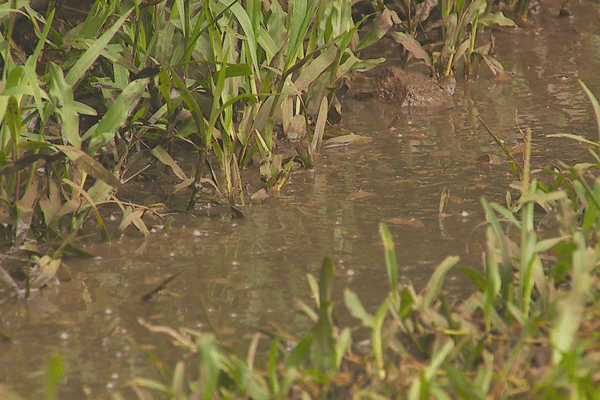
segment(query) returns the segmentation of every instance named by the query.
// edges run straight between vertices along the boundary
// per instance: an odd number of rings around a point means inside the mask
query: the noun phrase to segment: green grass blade
[[[460,258],[457,256],[448,256],[438,265],[426,286],[424,290],[424,296],[423,303],[425,307],[429,307],[437,296],[443,284],[445,277],[447,273],[451,268],[457,264]]]
[[[44,393],[44,400],[54,400],[58,398],[57,396],[59,384],[63,374],[64,368],[61,355],[55,355],[50,358],[46,363]]]
[[[384,378],[386,374],[384,367],[383,334],[383,326],[391,298],[387,297],[377,310],[374,319],[374,324],[372,330],[372,353],[375,360],[375,364],[379,378]]]
[[[502,255],[503,263],[503,269],[508,270],[512,269],[513,264],[508,248],[503,231],[498,220],[498,219],[493,211],[494,207],[484,198],[481,199],[482,206],[486,214],[486,219],[491,227],[493,232],[497,239],[498,244]]]
[[[487,286],[487,280],[480,274],[476,271],[471,268],[461,265],[456,267],[475,284],[481,292],[484,292]]]
[[[110,238],[104,224],[98,209],[94,201],[90,195],[81,187],[75,183],[69,180],[70,179],[63,178],[63,182],[68,184],[87,200],[89,205],[91,206],[95,213],[98,225],[102,235],[104,239],[108,242],[110,242]]]
[[[52,83],[50,95],[55,98],[56,111],[60,115],[62,124],[62,132],[64,140],[77,149],[81,148],[81,138],[79,134],[79,119],[75,108],[73,96],[73,86],[66,80],[60,67],[51,62],[49,65],[52,79]]]
[[[339,370],[344,356],[352,344],[352,340],[351,331],[349,327],[344,327],[339,336],[335,342],[335,364],[336,370]]]
[[[131,8],[127,11],[103,34],[82,54],[71,68],[65,79],[66,83],[74,87],[79,83],[85,74],[102,52],[129,16],[133,8]]]
[[[221,3],[227,6],[231,6],[231,10],[244,32],[244,41],[247,45],[250,56],[255,72],[256,76],[260,76],[260,67],[258,61],[257,49],[258,49],[256,38],[257,36],[250,18],[247,13],[237,0],[221,0]],[[231,5],[234,1],[236,4]]]
[[[395,306],[399,307],[398,288],[398,276],[396,255],[393,241],[389,229],[385,223],[379,223],[379,233],[384,246],[384,254],[387,274]]]

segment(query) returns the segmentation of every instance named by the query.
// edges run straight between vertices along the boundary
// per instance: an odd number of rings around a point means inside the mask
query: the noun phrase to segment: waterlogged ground
[[[311,302],[305,275],[318,273],[323,257],[331,256],[338,267],[335,298],[340,299],[341,289],[349,286],[372,310],[388,291],[377,226],[386,220],[395,239],[400,275],[422,288],[437,264],[449,255],[460,255],[462,263],[479,269],[484,242],[480,198],[503,202],[512,177],[507,163],[496,164],[503,154],[476,119],[479,114],[509,147],[521,141],[515,126],[515,109],[522,128],[531,128],[534,140],[533,167],[550,168],[560,159],[570,163],[589,160],[586,149],[567,139],[547,139],[545,134],[565,132],[598,139],[591,108],[576,79],[581,79],[600,96],[600,6],[588,2],[571,2],[574,18],[557,20],[558,4],[545,4],[533,27],[519,32],[494,32],[498,56],[510,74],[510,80],[493,80],[483,68],[480,79],[460,83],[453,107],[428,113],[407,113],[389,105],[345,99],[343,128],[372,139],[370,143],[325,149],[314,169],[296,172],[280,196],[249,207],[246,220],[231,220],[227,212],[218,208],[204,209],[195,215],[177,214],[168,236],[157,233],[145,240],[132,235],[110,244],[89,245],[86,250],[96,255],[94,259],[67,259],[73,278],[24,302],[16,302],[3,287],[0,292],[0,330],[9,336],[0,340],[0,382],[26,398],[42,398],[45,359],[60,353],[65,367],[60,399],[84,399],[84,389],[96,395],[107,389],[122,389],[133,376],[158,377],[157,370],[128,339],[133,339],[171,366],[180,354],[167,337],[153,334],[136,322],[140,317],[151,323],[209,331],[201,299],[218,334],[234,348],[244,349],[253,326],[271,328],[271,321],[298,335],[310,325],[295,309],[296,299]],[[472,287],[457,271],[450,271],[445,289],[454,297],[465,296]],[[139,298],[172,274],[180,274],[148,304]],[[438,219],[438,203],[443,188],[451,191],[447,218]],[[342,321],[352,323],[341,307]],[[134,394],[124,389],[127,399]]]

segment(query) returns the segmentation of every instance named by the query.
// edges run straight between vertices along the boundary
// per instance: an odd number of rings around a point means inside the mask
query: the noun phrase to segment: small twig
[[[191,350],[197,353],[197,350],[193,342],[190,338],[185,336],[178,332],[174,329],[170,327],[162,325],[153,325],[149,323],[140,317],[138,319],[138,323],[154,333],[161,333],[166,334],[170,336],[177,341]]]
[[[148,169],[152,167],[151,165],[147,165],[139,171],[135,173],[130,177],[126,179],[123,179],[122,184],[124,185],[128,183],[130,181],[146,171]]]
[[[140,297],[140,301],[146,302],[150,301],[153,295],[154,295],[165,288],[170,282],[178,276],[181,272],[178,272],[174,274],[169,276],[162,281],[159,285],[152,290],[145,294]]]
[[[510,160],[517,168],[520,176],[522,176],[522,167],[501,140],[487,125],[479,115],[476,115],[477,119],[479,120],[490,135],[494,140],[501,148]]]

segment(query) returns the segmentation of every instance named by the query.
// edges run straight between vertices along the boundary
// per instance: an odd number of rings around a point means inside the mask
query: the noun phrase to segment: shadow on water
[[[87,248],[97,258],[67,260],[74,279],[49,289],[25,303],[4,299],[0,305],[1,328],[10,338],[0,342],[0,376],[14,390],[32,398],[42,397],[44,361],[50,354],[61,353],[65,364],[65,379],[60,391],[60,399],[82,399],[84,386],[95,392],[125,385],[132,376],[156,376],[156,368],[126,339],[130,336],[170,365],[176,357],[165,338],[150,333],[136,322],[140,316],[151,323],[209,331],[200,298],[205,302],[211,321],[223,339],[234,348],[245,349],[250,326],[270,327],[272,321],[294,333],[309,327],[304,317],[294,311],[296,298],[310,302],[305,274],[316,274],[324,256],[331,256],[337,264],[337,288],[349,287],[358,293],[366,306],[377,306],[388,290],[377,224],[386,220],[396,243],[401,278],[409,279],[420,289],[436,265],[450,254],[460,256],[463,264],[480,267],[484,233],[480,197],[503,203],[512,178],[508,164],[495,162],[503,154],[475,118],[479,114],[510,148],[522,139],[515,127],[515,109],[521,126],[532,128],[534,143],[533,165],[537,168],[550,168],[560,159],[568,163],[589,160],[586,149],[565,139],[547,139],[546,134],[564,132],[597,138],[591,109],[576,79],[583,79],[595,93],[600,93],[600,32],[597,4],[573,4],[574,19],[557,19],[558,10],[545,5],[535,18],[540,27],[514,32],[494,32],[498,55],[512,79],[493,80],[482,70],[480,79],[460,82],[453,107],[417,115],[383,104],[345,99],[344,129],[372,138],[371,143],[326,149],[313,169],[296,172],[280,197],[252,205],[248,220],[232,220],[225,216],[178,215],[168,236],[155,234],[147,239],[128,237],[111,244],[97,244]],[[456,270],[449,273],[445,289],[454,296],[467,295],[472,286]],[[181,274],[149,302],[140,301],[141,296],[174,272]],[[439,198],[444,187],[452,192],[445,219],[438,219]],[[5,288],[0,298],[9,294]]]

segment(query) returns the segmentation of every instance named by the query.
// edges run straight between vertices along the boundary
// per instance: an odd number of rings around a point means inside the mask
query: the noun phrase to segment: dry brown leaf
[[[417,228],[424,228],[425,225],[420,220],[404,218],[397,217],[395,218],[391,218],[386,220],[386,222],[388,222],[394,225],[406,225],[411,226]]]
[[[360,190],[358,191],[352,192],[345,200],[352,201],[369,197],[370,197],[376,194],[373,193],[371,192],[364,192]]]

